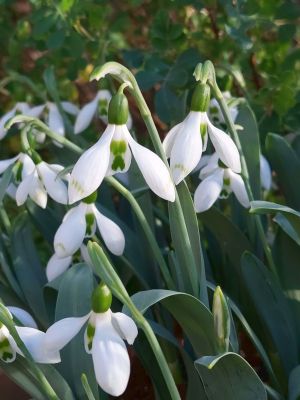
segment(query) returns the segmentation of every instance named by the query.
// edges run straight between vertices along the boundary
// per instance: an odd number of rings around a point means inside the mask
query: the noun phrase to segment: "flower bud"
[[[107,311],[108,311],[111,306],[112,300],[112,295],[110,290],[107,285],[103,282],[101,282],[94,291],[92,295],[92,310],[96,313],[103,313]]]
[[[213,300],[213,304],[212,309],[214,321],[214,325],[217,342],[218,351],[221,353],[227,352],[229,347],[230,325],[230,315],[227,303],[222,291],[220,287],[217,286],[214,293]]]
[[[191,107],[191,111],[202,112],[206,112],[208,109],[210,102],[210,88],[207,84],[203,83],[199,83],[196,87],[193,94],[192,98]]]
[[[120,125],[125,125],[128,119],[129,110],[128,109],[128,101],[126,97],[122,92],[118,92],[117,94],[113,95],[113,96],[109,104],[108,113],[108,120],[109,124]]]

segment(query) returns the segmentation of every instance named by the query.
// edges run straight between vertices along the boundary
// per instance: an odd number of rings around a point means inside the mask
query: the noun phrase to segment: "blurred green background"
[[[216,1],[158,0],[146,1],[136,0],[122,1],[62,0],[58,1],[42,0],[0,0],[0,116],[17,101],[27,101],[37,105],[40,101],[39,94],[46,93],[43,77],[44,71],[52,65],[58,84],[61,98],[83,103],[94,96],[95,86],[88,83],[88,77],[94,66],[110,60],[120,61],[133,70],[155,113],[162,130],[184,117],[189,98],[189,90],[194,82],[192,72],[197,62],[210,58],[216,65],[222,90],[230,90],[234,96],[246,96],[257,116],[263,146],[266,133],[270,131],[283,134],[299,131],[300,117],[299,71],[300,67],[300,8],[298,0],[222,0]],[[20,80],[20,75],[30,78],[38,87],[37,93],[28,89],[28,85]]]

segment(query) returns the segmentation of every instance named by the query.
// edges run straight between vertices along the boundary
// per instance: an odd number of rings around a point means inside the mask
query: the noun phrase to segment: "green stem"
[[[110,288],[113,293],[130,311],[134,320],[137,324],[144,332],[156,358],[169,391],[172,400],[180,400],[180,396],[167,362],[156,337],[150,325],[141,312],[137,308],[131,299],[125,287],[101,247],[96,243],[88,242],[88,251],[95,269],[99,276]]]
[[[6,231],[8,235],[11,231],[11,223],[3,204],[3,202],[1,202],[0,205],[0,217],[3,224],[6,230]]]
[[[163,277],[165,281],[168,288],[173,290],[175,289],[175,285],[163,256],[162,255],[159,247],[152,231],[139,204],[129,190],[128,190],[113,177],[106,177],[106,181],[119,192],[122,196],[126,198],[130,204],[147,238],[153,253],[158,263]]]
[[[87,396],[88,400],[95,400],[95,398],[88,382],[88,380],[86,374],[83,373],[81,376],[81,379],[82,385],[84,389]]]
[[[222,112],[225,121],[228,127],[230,133],[238,149],[240,155],[241,163],[241,168],[244,181],[250,202],[254,200],[254,198],[250,183],[249,173],[246,161],[239,137],[233,121],[231,117],[229,109],[225,100],[220,90],[215,82],[209,82],[215,97],[218,102]],[[260,217],[259,215],[254,215],[255,220],[259,236],[262,243],[266,258],[270,268],[270,269],[278,280],[278,276],[275,264],[273,260],[272,253],[267,241],[267,240]]]

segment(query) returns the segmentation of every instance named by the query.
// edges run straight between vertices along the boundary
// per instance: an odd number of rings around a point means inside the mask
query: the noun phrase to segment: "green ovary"
[[[123,171],[125,168],[124,154],[125,154],[127,148],[127,144],[125,141],[121,140],[119,141],[112,141],[110,147],[111,152],[114,156],[114,158],[112,164],[112,169],[115,171],[119,170]]]

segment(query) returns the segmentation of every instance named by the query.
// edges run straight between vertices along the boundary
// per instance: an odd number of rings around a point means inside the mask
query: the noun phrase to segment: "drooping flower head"
[[[113,96],[109,105],[108,116],[108,125],[98,142],[84,152],[75,165],[71,174],[69,186],[69,201],[71,204],[88,196],[92,193],[97,190],[105,176],[109,176],[119,172],[125,172],[130,168],[132,154],[146,182],[152,191],[164,199],[171,201],[175,201],[175,189],[168,170],[162,160],[153,152],[137,143],[132,137],[126,125],[128,117],[128,103],[127,99],[123,93],[120,92]]]
[[[132,345],[138,333],[137,327],[134,321],[129,317],[121,312],[113,313],[110,309],[112,300],[112,296],[108,287],[102,283],[95,290],[92,297],[92,310],[86,315],[82,317],[73,317],[63,319],[55,323],[47,330],[45,340],[45,347],[47,351],[60,351],[73,337],[77,335],[87,321],[87,325],[84,335],[84,344],[86,352],[92,355],[94,369],[97,381],[100,387],[109,394],[113,396],[120,396],[125,390],[127,386],[130,374],[130,360],[124,340]]]
[[[77,206],[68,211],[56,233],[54,238],[55,260],[51,260],[54,261],[61,262],[62,267],[71,261],[67,258],[73,255],[81,246],[85,237],[90,237],[94,235],[97,227],[102,238],[108,249],[115,255],[120,255],[123,253],[125,245],[125,238],[123,233],[117,224],[102,214],[97,208],[95,204],[97,197],[97,192],[95,192],[86,198]]]
[[[191,110],[184,121],[173,127],[166,136],[163,144],[165,152],[170,161],[171,171],[175,184],[179,184],[197,165],[201,159],[202,151],[206,150],[208,138],[209,137],[219,157],[223,163],[237,173],[241,171],[240,159],[238,150],[232,139],[224,132],[220,129],[214,126],[210,121],[207,114],[210,98],[210,89],[208,85],[203,83],[198,83],[192,98]]]
[[[203,212],[209,209],[215,202],[219,198],[227,198],[232,191],[240,203],[243,207],[248,208],[250,205],[245,185],[241,176],[230,169],[220,160],[217,153],[214,153],[210,158],[206,166],[202,168],[199,175],[202,180],[195,192],[194,199],[194,204],[196,212]]]

